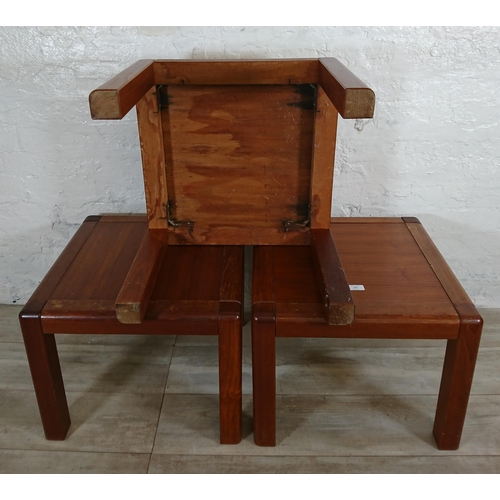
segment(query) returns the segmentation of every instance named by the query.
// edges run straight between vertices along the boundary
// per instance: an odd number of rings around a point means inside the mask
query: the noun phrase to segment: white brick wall
[[[85,216],[105,212],[136,212],[145,210],[139,152],[134,111],[120,122],[93,122],[89,115],[87,98],[90,91],[139,58],[252,58],[337,57],[376,91],[377,103],[373,121],[340,121],[332,215],[413,216],[419,217],[478,307],[500,307],[500,130],[500,28],[323,27],[201,28],[152,27],[136,28],[25,28],[5,27],[0,29],[0,303],[25,302]]]

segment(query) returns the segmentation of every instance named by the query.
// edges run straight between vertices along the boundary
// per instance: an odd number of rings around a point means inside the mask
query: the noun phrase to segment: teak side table
[[[335,218],[331,220],[330,230],[336,243],[348,282],[352,285],[359,285],[352,292],[356,308],[355,320],[349,325],[337,326],[328,325],[324,318],[322,294],[314,275],[314,260],[309,247],[258,246],[254,250],[252,328],[254,419],[254,437],[256,444],[263,446],[276,446],[276,337],[351,338],[382,339],[447,339],[447,345],[433,431],[438,448],[442,450],[458,449],[465,419],[482,329],[482,319],[464,290],[422,226],[416,218],[360,218]]]
[[[87,219],[19,315],[46,437],[64,440],[70,423],[54,337],[56,333],[102,333],[213,334],[219,337],[221,443],[237,443],[241,438],[241,326],[243,295],[243,245],[255,245],[252,334],[253,350],[255,439],[257,444],[273,445],[275,440],[274,365],[274,339],[276,335],[337,336],[393,336],[396,323],[403,338],[439,338],[450,338],[436,422],[438,445],[443,448],[455,443],[460,421],[464,418],[481,327],[479,316],[428,238],[422,239],[414,221],[346,221],[331,224],[330,218],[337,119],[339,114],[344,118],[372,118],[375,100],[374,92],[334,58],[294,60],[216,61],[140,60],[90,94],[90,108],[93,119],[121,119],[136,105],[147,211],[146,217],[94,216]],[[376,276],[373,283],[378,287],[393,269],[376,265],[384,240],[405,263],[415,254],[423,266],[422,255],[435,280],[429,288],[449,295],[449,302],[431,313],[421,305],[427,298],[418,281],[413,311],[394,301],[390,293],[370,310],[367,321],[364,299],[372,293],[366,276]],[[363,262],[373,262],[378,274],[364,268],[359,278],[367,284],[365,296],[352,295],[349,285],[356,278],[350,263],[352,246],[358,237],[367,238]],[[410,232],[413,238],[400,247],[400,236],[387,231],[386,225]],[[300,284],[293,276],[302,276],[311,294],[299,293]],[[352,231],[346,236],[337,230],[337,224]],[[285,262],[293,262],[294,274],[286,267]],[[392,324],[391,313],[400,319]],[[448,269],[441,277],[439,269]]]
[[[122,323],[116,317],[115,301],[138,252],[148,235],[146,216],[90,216],[83,223],[20,313],[20,321],[45,435],[49,440],[64,440],[70,427],[70,419],[54,334],[214,335],[218,337],[219,361],[220,442],[224,444],[238,443],[241,439],[241,382],[242,348],[241,341],[244,267],[243,248],[236,246],[189,247],[169,246],[164,249],[146,314],[140,324]]]

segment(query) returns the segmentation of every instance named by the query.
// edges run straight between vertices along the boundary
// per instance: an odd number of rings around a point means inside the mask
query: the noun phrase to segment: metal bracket
[[[162,98],[161,88],[163,87],[163,84],[159,84],[161,85],[157,85],[155,95],[156,95],[157,107],[158,112],[163,109],[169,108],[168,107],[168,94],[167,97],[167,102],[164,102],[166,98]]]
[[[166,218],[169,226],[176,228],[177,227],[189,227],[189,232],[192,233],[194,227],[195,221],[187,220],[178,220],[171,217],[170,201],[168,201],[166,205]]]
[[[309,227],[310,223],[310,218],[305,219],[297,221],[287,220],[282,220],[282,228],[283,232],[287,232],[295,230],[303,229]]]

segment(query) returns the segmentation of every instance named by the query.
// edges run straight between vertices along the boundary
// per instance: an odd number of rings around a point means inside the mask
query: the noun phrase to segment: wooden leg
[[[220,413],[220,444],[237,444],[241,441],[242,433],[242,319],[241,304],[234,302],[220,303],[219,316],[219,333],[218,337],[219,353],[219,391]]]
[[[46,439],[51,440],[64,440],[71,424],[55,340],[54,334],[43,334],[40,321],[40,314],[36,312],[30,312],[30,308],[25,307],[20,314],[20,322],[39,409]]]
[[[442,377],[433,432],[439,450],[454,450],[458,449],[464,424],[473,377],[482,329],[482,320],[476,313],[466,317],[462,317],[458,338],[448,341],[446,351]]]
[[[255,444],[262,446],[276,446],[276,370],[275,307],[274,303],[260,303],[253,304],[252,319],[252,357],[253,391],[254,437]]]

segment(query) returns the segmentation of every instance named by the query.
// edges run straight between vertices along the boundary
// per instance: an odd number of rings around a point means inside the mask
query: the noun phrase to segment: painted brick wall
[[[25,302],[85,216],[106,212],[136,212],[145,210],[139,151],[134,111],[120,122],[93,122],[89,115],[87,98],[90,91],[139,58],[252,58],[337,57],[376,91],[377,101],[374,120],[340,121],[332,214],[355,216],[414,216],[419,217],[478,307],[500,307],[500,127],[500,28],[295,27],[229,28],[144,27],[108,28],[23,28],[5,27],[0,29],[0,303]]]

